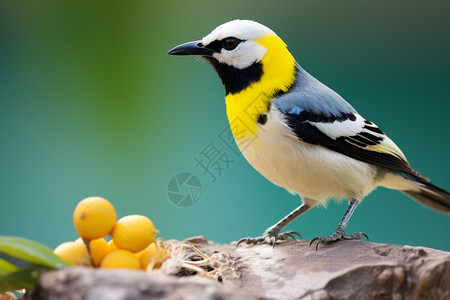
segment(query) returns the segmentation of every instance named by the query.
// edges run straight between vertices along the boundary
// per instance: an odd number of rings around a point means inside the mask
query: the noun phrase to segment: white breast
[[[376,167],[356,160],[323,147],[302,142],[295,136],[287,125],[283,116],[273,105],[268,115],[267,122],[263,125],[258,124],[257,136],[251,142],[240,147],[244,156],[251,165],[266,178],[275,184],[284,188],[291,192],[323,203],[329,198],[354,198],[361,199],[376,187],[374,180],[376,173]]]

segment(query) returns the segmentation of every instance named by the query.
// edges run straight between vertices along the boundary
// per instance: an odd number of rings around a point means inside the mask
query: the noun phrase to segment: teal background
[[[282,37],[295,57],[305,69],[343,96],[364,116],[378,124],[403,150],[413,167],[432,179],[434,183],[450,189],[450,150],[449,127],[450,95],[450,1],[177,1],[74,2],[2,1],[0,7],[0,234],[28,237],[53,247],[64,241],[76,239],[71,217],[74,207],[84,197],[95,195],[106,197],[115,205],[119,217],[129,214],[145,214],[153,220],[162,237],[182,239],[195,235],[203,235],[216,242],[227,243],[245,236],[259,235],[300,203],[298,198],[273,185],[252,169],[244,159],[237,157],[214,183],[195,165],[194,158],[227,126],[223,88],[218,77],[210,66],[193,58],[165,56],[169,49],[183,42],[199,39],[223,22],[238,18],[253,19],[270,27]],[[380,188],[365,199],[350,222],[349,231],[365,231],[372,241],[425,246],[450,251],[450,217],[425,208],[398,192]],[[331,201],[327,209],[315,208],[288,227],[301,232],[305,239],[332,233],[348,206]],[[199,202],[190,208],[178,208],[167,199],[168,180],[180,172],[192,172],[202,181],[203,189]]]

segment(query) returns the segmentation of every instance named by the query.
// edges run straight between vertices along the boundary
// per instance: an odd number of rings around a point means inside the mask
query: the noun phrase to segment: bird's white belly
[[[372,191],[376,186],[375,180],[376,170],[374,166],[356,160],[328,149],[324,147],[305,143],[298,140],[283,122],[282,116],[279,112],[272,109],[265,125],[258,125],[257,136],[248,143],[241,146],[237,141],[245,158],[256,170],[273,183],[301,196],[320,202],[324,201],[330,198],[355,198],[359,200]]]

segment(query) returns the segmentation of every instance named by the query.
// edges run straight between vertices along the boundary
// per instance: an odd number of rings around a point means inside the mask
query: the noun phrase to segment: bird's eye
[[[236,38],[232,37],[229,38],[227,38],[222,41],[222,45],[224,49],[229,50],[227,51],[233,50],[243,41]]]

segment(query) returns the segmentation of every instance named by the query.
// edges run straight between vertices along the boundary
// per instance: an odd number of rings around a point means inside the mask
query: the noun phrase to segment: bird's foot
[[[316,249],[317,252],[319,244],[324,244],[324,245],[329,243],[334,242],[341,240],[360,240],[363,235],[367,240],[369,240],[368,235],[363,232],[356,232],[352,234],[349,235],[345,233],[345,230],[342,230],[338,227],[334,233],[330,236],[322,236],[316,237],[310,241],[310,247],[317,240]]]
[[[237,248],[241,243],[252,244],[252,245],[265,243],[273,246],[274,248],[276,242],[282,240],[288,240],[289,238],[296,239],[295,235],[296,235],[300,238],[303,238],[302,237],[298,232],[294,231],[289,231],[280,233],[280,232],[271,228],[269,228],[264,232],[262,236],[252,238],[252,237],[243,238],[239,240],[236,246]]]

